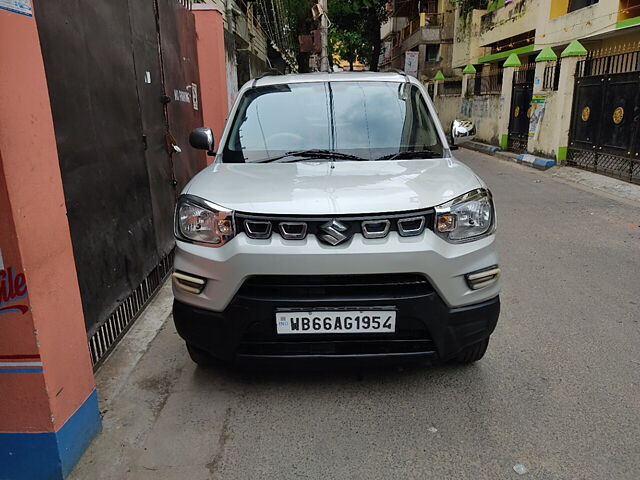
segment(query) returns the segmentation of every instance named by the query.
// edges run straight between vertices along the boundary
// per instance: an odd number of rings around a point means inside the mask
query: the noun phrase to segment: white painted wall
[[[549,0],[519,0],[487,13],[483,15],[485,22],[491,21],[489,25],[482,26],[482,20],[481,18],[480,45],[485,46],[507,38],[521,34],[535,29],[539,19],[545,16],[548,18],[549,9],[545,7]]]
[[[470,63],[475,63],[478,57],[483,56],[486,49],[479,46],[480,32],[480,18],[487,11],[483,10],[475,10],[465,19],[460,17],[456,9],[455,18],[455,24],[454,39],[452,57],[452,63],[453,67],[463,67]]]
[[[452,121],[457,118],[462,119],[469,119],[474,121],[476,125],[477,133],[476,139],[481,142],[495,145],[499,144],[498,118],[499,110],[501,104],[500,95],[484,95],[480,96],[463,98],[456,96],[437,96],[434,100],[434,106],[435,106],[444,129],[447,131]]]
[[[601,0],[595,4],[552,19],[549,18],[550,12],[549,0],[546,0],[546,5],[541,11],[536,23],[536,46],[540,47],[561,45],[569,43],[575,39],[580,39],[614,30],[621,2],[617,0]]]

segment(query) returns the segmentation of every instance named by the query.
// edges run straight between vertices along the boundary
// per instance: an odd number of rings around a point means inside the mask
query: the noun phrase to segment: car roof
[[[343,72],[318,72],[298,74],[274,75],[268,75],[249,82],[256,86],[261,86],[285,84],[298,83],[320,82],[357,81],[373,81],[404,82],[409,81],[409,77],[402,73],[394,72],[369,72],[371,71],[357,72],[345,71]]]

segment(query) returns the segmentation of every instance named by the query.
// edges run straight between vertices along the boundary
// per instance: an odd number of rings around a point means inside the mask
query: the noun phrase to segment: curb
[[[518,163],[525,164],[541,170],[546,170],[556,165],[556,161],[551,159],[540,158],[533,155],[527,154],[517,154]]]
[[[505,160],[514,162],[542,170],[546,170],[556,165],[556,160],[544,158],[529,154],[517,154],[509,152],[503,152],[500,147],[490,145],[479,142],[471,141],[461,145],[465,148],[501,158]]]
[[[501,148],[497,146],[494,146],[474,141],[470,141],[463,144],[462,147],[477,151],[491,155],[495,154],[497,152],[501,151]]]

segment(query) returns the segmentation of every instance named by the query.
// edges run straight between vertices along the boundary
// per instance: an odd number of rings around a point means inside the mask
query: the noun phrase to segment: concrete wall
[[[507,38],[521,34],[535,29],[537,21],[540,16],[549,16],[543,15],[544,5],[549,1],[539,0],[519,0],[492,11],[484,14],[481,19],[480,30],[480,45],[485,46]]]
[[[615,30],[615,25],[620,7],[620,2],[616,0],[601,0],[595,4],[555,18],[549,18],[552,14],[551,0],[545,0],[545,4],[535,22],[536,32],[536,45],[551,46],[567,44],[576,39],[583,39],[590,36]]]
[[[447,131],[451,122],[455,119],[470,119],[474,121],[478,132],[476,138],[478,141],[498,145],[499,130],[498,129],[498,115],[500,107],[502,103],[500,95],[484,95],[480,96],[463,97],[457,96],[437,96],[434,100],[434,104],[444,129]]]
[[[494,145],[499,145],[499,128],[498,119],[500,110],[504,102],[500,95],[483,95],[479,96],[475,96],[462,99],[460,113],[462,118],[467,119],[473,119],[476,125],[477,133],[476,138],[480,141]]]
[[[62,183],[48,89],[36,23],[29,8],[23,16],[0,8],[0,170],[0,349],[0,479],[63,479],[100,427],[97,399],[88,348]]]
[[[460,96],[446,95],[448,96],[436,96],[433,100],[433,102],[444,130],[447,134],[453,119],[460,118],[461,100]]]
[[[466,17],[461,17],[456,8],[455,19],[455,31],[453,36],[454,40],[452,54],[452,66],[462,68],[469,63],[475,63],[479,57],[484,55],[486,49],[481,47],[479,42],[480,36],[480,19],[486,10],[474,10]]]

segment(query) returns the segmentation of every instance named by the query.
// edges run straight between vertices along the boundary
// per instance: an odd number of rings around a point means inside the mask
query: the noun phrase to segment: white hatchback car
[[[191,136],[191,145],[215,155],[215,162],[193,178],[179,198],[175,219],[176,251],[173,281],[175,324],[195,362],[204,365],[216,360],[414,360],[475,362],[483,356],[499,315],[499,271],[494,242],[496,221],[492,196],[486,185],[468,167],[455,160],[425,88],[414,78],[398,73],[370,73],[366,72],[269,76],[250,81],[240,91],[215,154],[211,129],[196,129]],[[452,137],[473,133],[473,126],[455,124]]]

